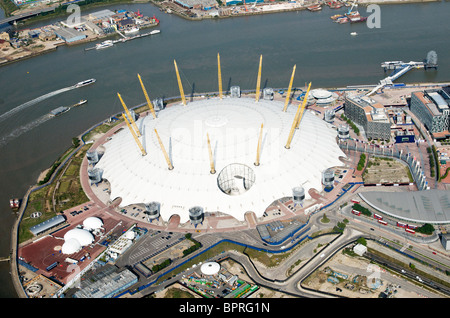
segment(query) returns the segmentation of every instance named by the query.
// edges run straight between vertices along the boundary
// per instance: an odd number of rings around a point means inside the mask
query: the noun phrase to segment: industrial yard
[[[159,21],[155,16],[151,17],[145,16],[139,12],[128,12],[124,10],[119,10],[113,11],[105,9],[81,17],[79,22],[71,22],[63,20],[56,23],[36,28],[24,29],[18,31],[11,35],[5,32],[2,33],[2,46],[0,52],[0,65],[53,51],[62,45],[74,45],[87,42],[91,42],[112,37],[120,37],[116,42],[123,42],[151,34],[149,33],[139,33],[140,30],[159,25]],[[100,46],[100,42],[94,48],[100,49],[108,46]]]

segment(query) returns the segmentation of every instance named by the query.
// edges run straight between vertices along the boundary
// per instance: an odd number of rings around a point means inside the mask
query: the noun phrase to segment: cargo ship
[[[15,210],[19,209],[20,203],[19,199],[15,198],[16,199],[10,199],[10,207],[14,210]]]
[[[96,79],[87,79],[89,80],[82,81],[76,84],[75,87],[78,88],[84,86],[86,86],[92,84],[96,82]]]
[[[70,108],[69,107],[61,106],[53,110],[49,113],[51,115],[49,116],[55,117],[60,115],[70,110]]]

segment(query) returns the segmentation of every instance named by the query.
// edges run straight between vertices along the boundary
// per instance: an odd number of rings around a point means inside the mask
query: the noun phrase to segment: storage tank
[[[334,184],[334,170],[330,168],[331,169],[326,169],[322,174],[322,182],[325,187],[326,190],[332,189]]]
[[[232,98],[239,98],[241,97],[241,93],[240,88],[239,86],[231,86],[230,89],[230,94]]]
[[[263,99],[268,100],[273,100],[274,96],[274,93],[273,88],[264,88],[263,93]]]
[[[350,137],[349,130],[349,125],[345,124],[342,124],[338,126],[338,135],[339,139],[348,139]]]
[[[90,150],[92,151],[88,151],[86,154],[89,166],[90,164],[95,165],[99,160],[98,152],[95,150]]]
[[[335,117],[335,111],[333,109],[329,109],[325,111],[324,116],[324,120],[329,123],[332,123],[334,121]]]
[[[294,187],[292,190],[293,195],[293,199],[295,203],[303,204],[303,202],[305,198],[305,191],[303,187],[301,186],[297,186],[299,187]]]
[[[189,209],[189,216],[191,223],[192,224],[197,225],[203,222],[204,215],[203,208],[198,206],[195,206]]]
[[[144,213],[147,215],[147,220],[151,222],[152,220],[157,219],[160,217],[160,203],[158,202],[151,202],[145,205],[145,209],[146,209]]]
[[[102,181],[102,170],[98,168],[88,169],[88,176],[92,186],[92,184],[96,184]]]

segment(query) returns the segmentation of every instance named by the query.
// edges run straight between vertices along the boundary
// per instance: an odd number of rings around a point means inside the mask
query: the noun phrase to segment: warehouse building
[[[65,217],[61,215],[57,215],[57,216],[51,218],[34,226],[31,227],[30,230],[36,236],[46,231],[56,227],[66,221]]]
[[[84,34],[75,30],[76,29],[66,28],[59,28],[54,31],[57,37],[63,40],[67,43],[71,43],[85,39],[87,36]]]

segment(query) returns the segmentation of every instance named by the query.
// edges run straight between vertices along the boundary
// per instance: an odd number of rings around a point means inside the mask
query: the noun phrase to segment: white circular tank
[[[95,165],[98,162],[99,158],[98,152],[95,150],[91,150],[93,151],[89,151],[86,153],[87,159],[89,164]]]
[[[305,191],[303,187],[301,186],[297,186],[299,187],[295,187],[292,189],[293,197],[294,202],[299,203],[303,203],[303,202],[305,198]]]
[[[221,267],[219,266],[221,265],[216,262],[209,262],[202,264],[200,269],[201,269],[202,274],[209,276],[212,276],[218,274],[218,271],[219,273]]]
[[[203,208],[198,206],[196,206],[189,209],[189,217],[192,224],[200,224],[203,220],[204,215],[203,210]]]
[[[348,139],[350,136],[349,130],[349,126],[346,124],[342,124],[338,126],[338,135],[339,139]]]
[[[160,203],[156,202],[151,202],[145,205],[145,207],[146,211],[144,212],[147,216],[148,220],[151,220],[159,218],[160,214]]]
[[[93,168],[95,169],[89,169],[88,172],[88,176],[91,183],[91,184],[95,184],[101,182],[102,180],[102,170],[98,168]]]
[[[322,175],[322,182],[326,189],[327,188],[333,187],[334,183],[334,170],[330,168],[324,171]]]
[[[334,121],[335,117],[335,111],[332,109],[327,109],[325,112],[324,116],[324,120],[329,123],[332,123]]]

